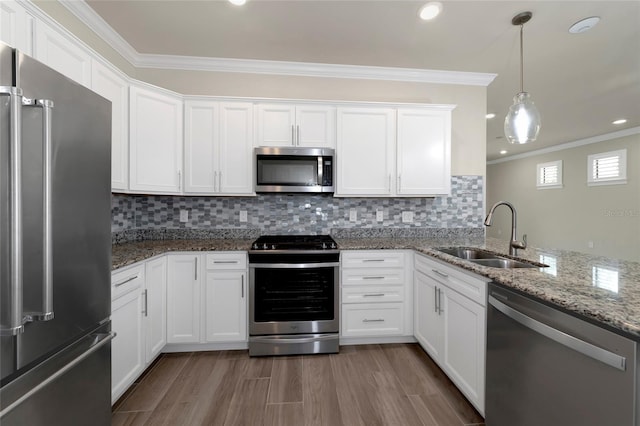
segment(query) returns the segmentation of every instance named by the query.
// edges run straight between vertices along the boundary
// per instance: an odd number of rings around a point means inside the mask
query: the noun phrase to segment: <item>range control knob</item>
[[[274,244],[272,244],[271,247],[272,250],[275,250],[276,249],[276,245]]]
[[[327,246],[325,242],[323,242],[322,245],[322,249],[327,249]]]
[[[268,246],[265,242],[262,247],[264,250],[268,249]]]
[[[255,250],[259,249],[259,245],[256,243],[255,242],[252,246],[253,249]]]

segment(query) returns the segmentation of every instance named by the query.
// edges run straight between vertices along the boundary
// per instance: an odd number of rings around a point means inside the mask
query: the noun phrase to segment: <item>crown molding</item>
[[[61,4],[111,46],[136,68],[173,69],[195,71],[227,72],[295,76],[380,80],[479,86],[488,86],[498,74],[434,70],[409,68],[366,66],[278,61],[225,58],[216,58],[170,55],[140,54],[83,0],[59,0]]]
[[[640,127],[634,127],[610,133],[587,138],[552,146],[507,157],[489,161],[487,161],[487,165],[492,165],[540,155],[578,147],[591,144],[607,141],[636,134],[640,134]]]

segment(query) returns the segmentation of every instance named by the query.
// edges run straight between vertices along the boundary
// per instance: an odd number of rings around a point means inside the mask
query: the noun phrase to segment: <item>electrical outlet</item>
[[[351,208],[349,212],[349,219],[352,223],[353,222],[357,221],[357,209],[355,208]]]
[[[588,248],[593,249],[594,247],[594,242],[592,241],[588,241]]]
[[[242,222],[247,222],[247,211],[243,210],[242,209],[239,213],[239,221]]]
[[[380,209],[376,211],[376,221],[380,222],[384,221],[384,211]]]
[[[189,211],[187,210],[180,210],[180,219],[179,217],[180,222],[184,223],[188,222],[189,218]]]
[[[405,223],[412,223],[413,221],[414,216],[413,212],[409,211],[403,211],[402,214],[402,222]]]

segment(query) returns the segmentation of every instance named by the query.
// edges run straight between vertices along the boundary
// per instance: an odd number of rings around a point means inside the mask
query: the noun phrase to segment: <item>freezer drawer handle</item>
[[[53,304],[53,284],[52,227],[52,110],[54,107],[54,102],[50,100],[40,99],[33,99],[23,98],[23,106],[42,108],[43,124],[42,122],[43,164],[43,204],[44,212],[43,235],[43,246],[44,260],[43,265],[42,302],[42,306],[39,307],[39,311],[26,313],[25,317],[27,321],[48,321],[54,319]]]
[[[11,174],[10,178],[11,184],[10,210],[11,214],[10,235],[10,249],[11,253],[10,266],[10,291],[7,297],[9,299],[7,317],[2,316],[2,326],[0,330],[0,336],[10,336],[19,334],[24,331],[23,302],[23,288],[22,259],[23,255],[22,236],[22,187],[21,130],[22,126],[21,117],[22,92],[20,88],[8,86],[0,86],[0,95],[9,96],[10,100],[10,154]]]
[[[3,408],[0,412],[0,419],[9,413],[23,402],[31,397],[52,382],[73,368],[92,354],[108,343],[117,335],[113,332],[109,333],[99,333],[92,336],[96,340],[87,350],[51,375],[11,404]]]
[[[626,371],[626,358],[565,333],[559,330],[553,328],[526,315],[497,300],[492,294],[488,298],[490,304],[503,314],[514,320],[524,326],[558,343],[593,359],[608,365],[622,371]]]

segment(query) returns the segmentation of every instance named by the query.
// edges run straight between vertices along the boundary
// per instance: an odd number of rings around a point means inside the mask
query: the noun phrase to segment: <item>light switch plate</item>
[[[181,209],[180,212],[180,216],[179,221],[183,223],[184,223],[188,222],[189,218],[189,211],[187,210]]]
[[[402,222],[405,223],[413,223],[414,214],[410,211],[403,211],[402,214]]]
[[[376,211],[376,221],[380,222],[384,221],[384,211],[380,209]]]
[[[357,221],[357,209],[353,208],[351,208],[349,212],[349,219],[352,223],[353,222]]]
[[[247,211],[243,210],[242,209],[239,213],[239,221],[242,222],[247,222]]]

